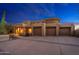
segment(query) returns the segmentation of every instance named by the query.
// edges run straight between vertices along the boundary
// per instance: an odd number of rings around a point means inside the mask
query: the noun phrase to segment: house
[[[56,18],[50,18],[46,19],[37,21],[27,21],[20,24],[15,24],[14,27],[14,33],[19,35],[28,36],[72,36],[74,31],[74,27],[73,24],[62,24],[60,23],[60,19]]]

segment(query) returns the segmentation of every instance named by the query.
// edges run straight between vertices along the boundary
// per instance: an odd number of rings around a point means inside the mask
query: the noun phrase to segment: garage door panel
[[[46,36],[52,36],[56,35],[56,27],[46,27]]]
[[[42,36],[42,27],[34,27],[33,30],[33,35],[36,36]]]
[[[59,35],[66,36],[70,36],[71,30],[71,28],[69,27],[61,27],[60,30]]]

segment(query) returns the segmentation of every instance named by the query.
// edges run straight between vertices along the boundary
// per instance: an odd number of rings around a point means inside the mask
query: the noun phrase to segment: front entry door
[[[31,36],[32,34],[32,28],[27,27],[26,29],[26,33],[25,36]]]

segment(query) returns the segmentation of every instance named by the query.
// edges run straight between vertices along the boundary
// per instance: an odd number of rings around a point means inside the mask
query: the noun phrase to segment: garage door
[[[56,27],[46,27],[46,36],[55,36],[56,34]]]
[[[42,36],[42,27],[34,27],[33,30],[33,35],[36,36]]]
[[[71,32],[71,27],[61,27],[59,31],[59,35],[66,36],[70,36]]]

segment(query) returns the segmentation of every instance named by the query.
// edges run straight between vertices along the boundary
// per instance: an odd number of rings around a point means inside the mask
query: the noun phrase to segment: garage
[[[55,36],[56,34],[56,27],[46,27],[46,36]]]
[[[59,31],[59,35],[64,36],[70,36],[71,34],[71,27],[60,27]]]
[[[33,27],[33,35],[36,36],[42,36],[42,27]]]

